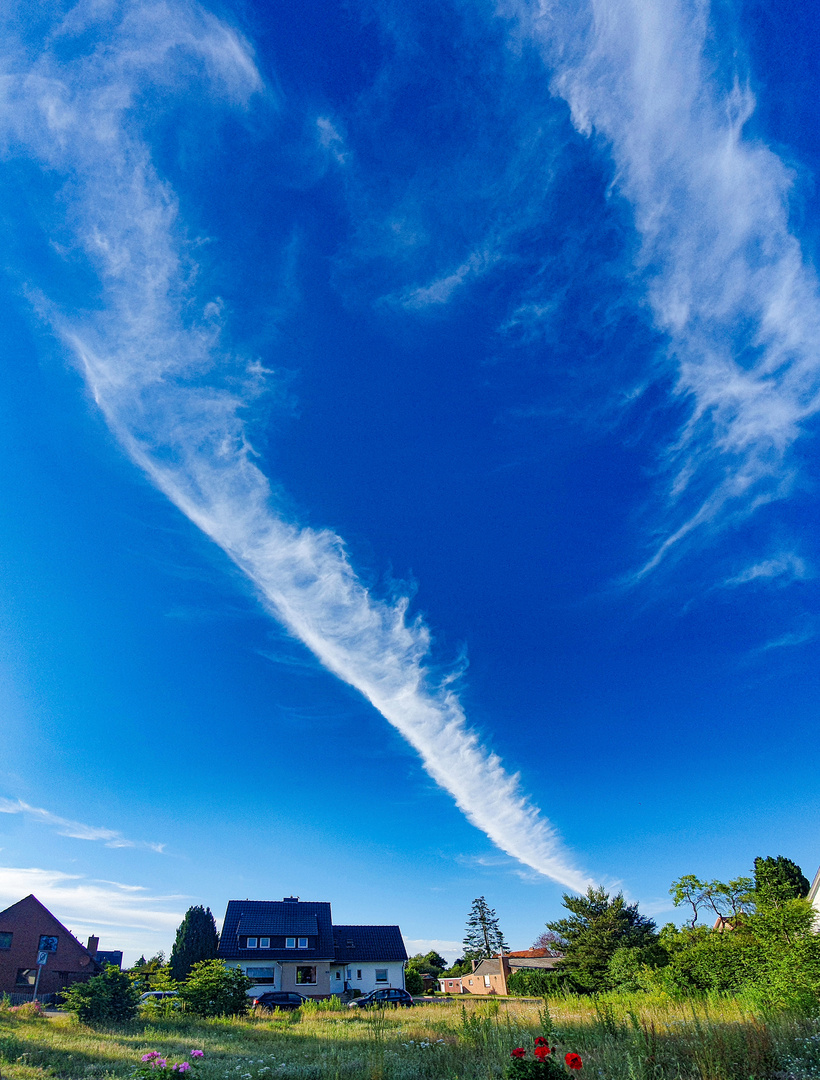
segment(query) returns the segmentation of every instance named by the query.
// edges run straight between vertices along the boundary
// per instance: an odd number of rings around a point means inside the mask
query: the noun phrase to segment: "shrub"
[[[117,1026],[131,1021],[136,1017],[139,995],[126,974],[110,964],[101,974],[92,978],[87,982],[73,985],[65,994],[65,1007],[77,1014],[79,1020],[85,1023],[109,1023]]]
[[[223,960],[207,960],[194,964],[187,980],[181,987],[179,994],[189,1012],[202,1017],[244,1015],[249,1011],[250,1003],[247,993],[253,983],[239,968],[227,968]]]

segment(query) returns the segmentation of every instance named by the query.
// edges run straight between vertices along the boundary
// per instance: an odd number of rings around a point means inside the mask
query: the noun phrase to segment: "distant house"
[[[820,929],[820,869],[818,869],[810,888],[807,898],[814,908],[817,913],[815,920],[815,928]]]
[[[17,1000],[33,997],[36,983],[38,997],[62,991],[73,983],[86,980],[103,969],[90,951],[79,942],[35,896],[29,895],[0,913],[0,994],[8,994]],[[37,981],[38,965],[40,969],[39,985]],[[40,966],[37,960],[45,960]]]
[[[88,938],[87,949],[101,967],[114,966],[121,969],[123,961],[123,952],[120,950],[98,950],[99,940],[95,935]]]
[[[334,994],[366,993],[380,987],[404,988],[404,972],[407,955],[399,927],[395,925],[333,925],[330,902],[301,902],[298,897],[286,897],[281,901],[232,900],[228,903],[217,955],[230,967],[241,968],[254,982],[249,994],[273,990],[297,991],[307,997],[322,998]]]
[[[508,996],[508,977],[516,971],[553,970],[560,960],[560,956],[551,955],[547,949],[532,949],[502,954],[495,958],[486,959],[473,963],[473,971],[460,977],[439,977],[439,985],[442,992],[470,994],[481,996],[497,995]]]

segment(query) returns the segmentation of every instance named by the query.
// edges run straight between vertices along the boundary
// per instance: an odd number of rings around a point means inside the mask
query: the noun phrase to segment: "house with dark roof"
[[[407,956],[399,926],[333,925],[330,902],[303,902],[297,897],[286,897],[281,901],[232,900],[228,904],[221,934],[218,956],[230,967],[239,968],[253,980],[251,996],[270,990],[296,991],[307,997],[319,998],[358,991],[365,993],[380,987],[404,987],[404,972]]]

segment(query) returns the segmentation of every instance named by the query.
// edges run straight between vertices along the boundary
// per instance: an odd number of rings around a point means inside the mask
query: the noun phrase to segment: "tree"
[[[239,968],[227,968],[223,960],[205,960],[194,964],[187,980],[180,988],[179,994],[187,1009],[196,1015],[206,1017],[247,1014],[250,1002],[247,993],[253,983]]]
[[[422,976],[418,970],[408,966],[405,972],[405,989],[412,995],[421,995],[424,991],[424,984]]]
[[[791,860],[782,856],[775,857],[757,857],[754,861],[754,884],[755,896],[758,906],[778,907],[787,901],[807,897],[811,885],[799,866]]]
[[[585,896],[563,895],[563,905],[571,913],[568,917],[546,924],[560,939],[563,945],[563,958],[556,967],[559,972],[568,976],[575,988],[584,992],[606,991],[611,985],[609,963],[617,949],[624,948],[642,948],[657,943],[657,935],[654,921],[639,913],[637,903],[627,904],[621,892],[611,898],[603,887],[589,887]]]
[[[216,958],[219,941],[214,918],[210,909],[199,906],[192,906],[187,911],[177,931],[169,962],[172,975],[174,979],[181,981],[187,978],[194,964]]]
[[[562,943],[558,935],[553,931],[544,929],[537,937],[532,944],[532,949],[545,949],[550,956],[560,956]]]
[[[465,959],[472,961],[496,956],[503,951],[510,951],[498,924],[498,920],[495,910],[490,908],[483,895],[473,901],[467,920],[467,927],[463,944],[465,948]]]
[[[65,993],[65,1008],[76,1013],[79,1020],[85,1023],[104,1023],[116,1025],[126,1024],[135,1018],[139,999],[139,992],[133,985],[127,974],[112,965],[108,965],[102,973],[92,978],[88,982],[75,984]]]
[[[160,952],[146,961],[143,955],[127,973],[132,983],[140,994],[152,990],[168,991],[177,989],[177,982],[172,978],[170,965],[166,963],[164,953]]]
[[[416,954],[408,960],[408,969],[411,968],[421,974],[427,974],[438,977],[447,966],[446,961],[436,951],[432,950],[426,954]]]

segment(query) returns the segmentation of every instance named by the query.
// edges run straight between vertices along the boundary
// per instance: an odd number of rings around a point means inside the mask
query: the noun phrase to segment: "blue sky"
[[[572,5],[362,2],[302,5],[101,2],[7,6],[3,17],[0,202],[6,245],[0,295],[4,331],[0,407],[0,711],[0,902],[34,892],[69,926],[133,957],[169,946],[183,910],[204,902],[220,917],[230,897],[330,899],[338,922],[399,922],[411,945],[455,954],[472,898],[486,895],[513,947],[525,948],[560,908],[561,893],[595,882],[622,889],[662,922],[672,917],[667,888],[682,873],[724,878],[747,872],[755,855],[783,854],[816,871],[818,644],[816,417],[820,406],[817,55],[820,16],[803,6],[608,0]]]

